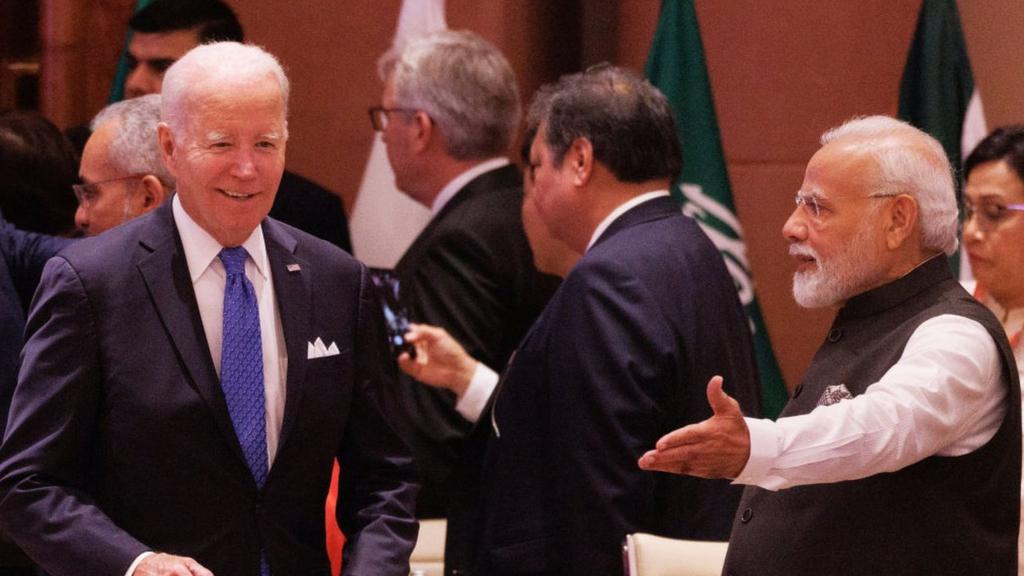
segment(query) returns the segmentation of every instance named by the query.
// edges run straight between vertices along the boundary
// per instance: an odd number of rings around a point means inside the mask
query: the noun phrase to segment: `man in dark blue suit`
[[[163,87],[162,123],[157,128],[162,155],[177,184],[176,197],[152,213],[71,247],[47,264],[27,327],[28,336],[6,441],[0,449],[0,526],[51,575],[110,575],[279,576],[329,573],[323,511],[334,457],[342,461],[338,521],[347,536],[343,573],[405,576],[416,533],[411,459],[382,415],[376,400],[385,358],[380,320],[366,269],[337,247],[267,217],[284,167],[288,81],[276,59],[259,48],[229,42],[197,46],[168,70]]]
[[[693,220],[683,216],[667,190],[680,171],[681,159],[672,114],[664,97],[646,81],[612,66],[566,77],[539,92],[530,110],[529,127],[537,130],[530,155],[528,196],[552,234],[583,255],[518,348],[494,394],[489,418],[482,419],[488,436],[482,479],[475,575],[530,574],[621,575],[621,543],[627,532],[642,531],[682,538],[726,540],[739,495],[727,484],[642,472],[634,464],[646,447],[670,429],[706,418],[705,384],[711,375],[727,372],[745,412],[759,414],[757,379],[749,328],[721,255]]]

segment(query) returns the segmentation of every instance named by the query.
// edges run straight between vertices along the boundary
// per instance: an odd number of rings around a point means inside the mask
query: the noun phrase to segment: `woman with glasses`
[[[1024,125],[999,127],[980,142],[964,163],[965,188],[963,198],[964,216],[963,241],[976,282],[973,294],[991,309],[1004,326],[1013,349],[1018,372],[1024,372],[1024,344],[1020,341],[1024,322],[1024,199]],[[1019,542],[1018,574],[1024,575],[1024,537]]]

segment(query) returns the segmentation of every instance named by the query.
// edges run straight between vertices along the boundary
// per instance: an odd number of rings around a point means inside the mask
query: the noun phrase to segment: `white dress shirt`
[[[735,482],[775,490],[801,485],[852,480],[901,469],[930,456],[957,456],[972,452],[993,438],[1005,416],[1007,389],[1001,379],[1000,355],[989,333],[977,322],[957,315],[941,315],[923,322],[912,334],[899,361],[861,395],[827,406],[820,406],[807,414],[770,420],[746,418],[751,444],[750,458]]]
[[[273,465],[283,420],[287,366],[287,353],[272,281],[272,276],[261,227],[257,227],[242,245],[249,255],[245,264],[245,272],[254,289],[258,304],[263,355],[268,463],[268,471]],[[223,321],[223,301],[227,273],[218,255],[223,247],[191,218],[181,205],[179,198],[176,194],[172,201],[172,211],[187,263],[207,342],[216,372],[220,376]],[[132,576],[141,561],[154,552],[144,552],[137,557],[128,568],[125,576]]]
[[[455,406],[457,412],[467,420],[474,423],[478,420],[499,379],[499,375],[492,369],[479,362],[470,383],[462,396],[457,399]],[[587,248],[588,250],[611,224],[629,210],[642,203],[656,198],[669,196],[669,192],[665,190],[660,190],[640,194],[623,203],[610,212],[596,227]]]
[[[510,161],[504,157],[499,157],[482,161],[458,175],[442,188],[431,204],[431,213],[432,217],[436,216],[451,199],[467,184],[479,176],[487,172],[509,165]]]

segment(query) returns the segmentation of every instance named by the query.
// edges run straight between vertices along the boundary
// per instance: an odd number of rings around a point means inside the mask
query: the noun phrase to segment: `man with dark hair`
[[[125,81],[125,93],[128,98],[160,92],[164,73],[171,64],[196,45],[212,41],[243,41],[243,30],[234,11],[221,0],[155,0],[133,16],[129,23],[132,33],[128,49],[128,59],[131,69]],[[293,172],[285,170],[277,197],[271,211],[271,216],[332,243],[349,252],[351,248],[346,215],[341,200],[336,194]]]
[[[474,575],[533,574],[622,574],[621,543],[627,532],[642,531],[680,538],[725,540],[740,494],[725,483],[642,473],[634,464],[647,445],[670,429],[705,418],[710,412],[704,400],[703,383],[720,369],[730,373],[746,413],[759,414],[757,376],[749,328],[721,255],[692,219],[685,217],[666,191],[681,170],[681,156],[670,108],[663,95],[645,81],[619,68],[607,67],[566,77],[539,92],[530,111],[529,128],[536,131],[530,153],[528,197],[551,234],[582,255],[516,351],[492,400],[490,416],[479,430],[489,434],[484,459]]]

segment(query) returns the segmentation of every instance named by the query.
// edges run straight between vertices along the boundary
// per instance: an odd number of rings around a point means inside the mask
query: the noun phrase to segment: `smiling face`
[[[877,211],[888,198],[869,198],[871,178],[875,169],[870,159],[861,153],[852,152],[839,142],[826,145],[814,155],[808,164],[800,194],[817,198],[819,210],[818,214],[806,203],[797,206],[783,228],[784,235],[790,242],[790,253],[799,262],[793,281],[793,296],[801,306],[812,308],[841,304],[851,297],[881,283],[884,277],[882,265],[886,254],[884,238],[878,226]]]
[[[213,79],[198,83],[190,90],[191,97],[181,104],[185,126],[172,127],[161,123],[159,130],[161,149],[166,164],[176,179],[178,195],[185,210],[198,224],[225,247],[240,246],[270,211],[284,170],[286,135],[285,103],[278,82],[269,74],[260,79],[237,85],[222,85]]]
[[[1024,268],[1021,264],[1021,255],[1024,244],[1024,213],[998,209],[1008,205],[1024,203],[1024,184],[1013,169],[1003,160],[979,164],[971,171],[964,190],[965,201],[974,208],[974,216],[964,222],[963,238],[973,273],[981,285],[985,286],[994,299],[1004,308],[1011,309],[1024,306]]]

